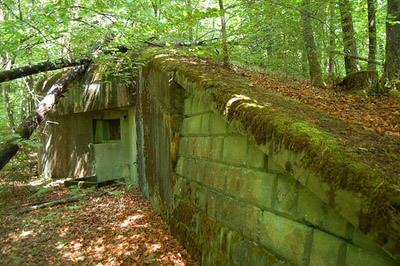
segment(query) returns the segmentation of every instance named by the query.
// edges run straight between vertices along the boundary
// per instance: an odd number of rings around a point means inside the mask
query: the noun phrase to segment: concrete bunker
[[[88,76],[80,83],[73,86],[52,115],[43,132],[44,145],[41,155],[41,172],[50,177],[63,177],[84,176],[95,174],[104,179],[111,175],[122,176],[140,188],[155,208],[169,224],[172,232],[191,253],[201,265],[397,265],[400,261],[399,220],[392,216],[389,222],[368,212],[368,202],[363,195],[350,190],[336,189],[315,170],[303,165],[304,151],[289,148],[300,134],[313,139],[303,141],[313,153],[313,143],[325,144],[325,134],[308,135],[308,128],[281,117],[281,111],[256,102],[231,86],[230,81],[237,82],[240,89],[246,86],[238,76],[227,76],[216,66],[207,66],[208,61],[160,54],[148,62],[139,71],[135,86],[118,81],[97,83]],[[258,124],[246,124],[254,118],[260,119]],[[118,121],[120,126],[120,141],[117,132]],[[365,219],[371,221],[367,227],[364,223]],[[361,169],[371,170],[366,166],[361,165]],[[352,167],[343,163],[340,167]],[[278,139],[283,136],[286,143]],[[363,171],[353,173],[363,175]],[[331,149],[329,145],[322,148]]]
[[[121,179],[135,183],[137,178],[135,108],[135,87],[125,80],[115,77],[104,77],[97,72],[98,68],[93,68],[84,77],[70,85],[68,92],[48,118],[41,131],[40,136],[44,146],[40,149],[39,170],[45,178],[79,178],[95,176],[95,181],[100,182],[115,179]]]

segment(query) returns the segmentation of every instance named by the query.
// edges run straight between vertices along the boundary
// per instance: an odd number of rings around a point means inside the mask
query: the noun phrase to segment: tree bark
[[[389,87],[392,89],[400,90],[400,32],[400,0],[387,0],[387,13],[388,15],[386,25],[386,54],[384,70],[384,78],[388,83]]]
[[[375,0],[367,0],[368,12],[368,26],[369,38],[369,42],[368,67],[367,65],[368,70],[376,70],[376,63],[375,65],[376,58],[377,44],[376,23],[376,15],[375,4]]]
[[[67,67],[75,66],[89,63],[92,59],[81,57],[83,58],[79,58],[67,59],[62,58],[55,60],[42,62],[38,64],[34,65],[28,65],[23,67],[7,70],[0,73],[0,83],[4,82],[35,74],[48,71],[55,70]]]
[[[22,122],[16,133],[19,137],[8,141],[0,146],[0,170],[6,165],[13,156],[17,153],[20,148],[17,142],[21,139],[29,139],[33,132],[44,119],[46,114],[51,111],[58,102],[59,99],[67,90],[68,85],[86,70],[88,64],[76,66],[65,75],[55,82],[48,91],[46,96],[41,100],[35,112]],[[89,56],[97,52],[103,44],[112,40],[114,36],[107,36],[102,40],[98,41],[85,56]]]
[[[317,86],[323,86],[324,82],[322,76],[322,72],[318,58],[317,53],[313,32],[312,28],[310,15],[308,11],[310,7],[310,0],[304,0],[302,3],[301,12],[302,18],[302,22],[303,34],[306,50],[309,66],[309,72],[311,80],[312,85]]]
[[[8,84],[2,87],[3,91],[6,108],[6,110],[8,118],[9,125],[11,129],[12,133],[15,133],[15,128],[14,115],[12,111],[11,103],[9,95],[10,87],[12,87]]]
[[[53,108],[57,103],[59,99],[67,90],[67,86],[80,75],[85,71],[86,67],[83,65],[75,67],[68,74],[58,80],[49,90],[46,96],[42,100],[39,104],[37,109],[35,113],[29,116],[19,127],[15,133],[20,137],[10,140],[2,145],[1,144],[0,151],[0,170],[6,165],[13,156],[17,153],[20,148],[18,144],[18,139],[29,139],[33,132],[44,119],[46,114],[53,109]]]
[[[334,74],[335,68],[334,53],[332,52],[335,48],[335,44],[336,36],[333,31],[332,29],[336,29],[334,20],[335,14],[335,6],[331,3],[330,2],[329,9],[329,25],[331,29],[330,31],[329,38],[329,51],[330,49],[329,55],[328,72],[331,76]]]
[[[357,57],[357,50],[355,37],[352,17],[351,12],[351,6],[349,0],[339,0],[339,8],[341,20],[342,29],[343,33],[344,53],[352,55]],[[353,58],[349,56],[344,56],[345,64],[346,75],[347,74],[358,71],[359,67],[357,59]]]
[[[221,28],[222,38],[223,56],[223,63],[225,67],[229,66],[229,60],[227,44],[226,22],[225,17],[225,13],[223,13],[221,16]],[[224,6],[223,4],[223,0],[219,0],[219,7],[222,12],[225,12]]]

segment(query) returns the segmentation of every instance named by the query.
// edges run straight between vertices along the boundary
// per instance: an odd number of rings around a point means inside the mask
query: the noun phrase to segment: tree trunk
[[[333,31],[336,27],[335,22],[334,24],[335,10],[335,6],[331,3],[329,6],[329,25],[330,29],[329,40],[329,51],[330,49],[329,55],[328,72],[332,78],[335,70],[335,68],[334,54],[333,52],[335,48],[335,43],[336,37]]]
[[[386,24],[386,54],[384,70],[384,79],[389,82],[386,84],[392,89],[400,90],[400,26],[400,0],[388,0],[387,5],[387,12],[388,16]]]
[[[62,58],[55,60],[42,62],[38,64],[34,65],[28,65],[23,67],[7,70],[0,73],[0,83],[4,82],[35,74],[47,71],[55,70],[67,67],[75,66],[90,63],[91,59],[82,57],[84,58],[80,58],[66,59]]]
[[[341,18],[341,22],[343,34],[344,52],[346,54],[357,56],[357,50],[354,30],[351,12],[351,6],[348,0],[339,0],[339,9]],[[358,71],[359,67],[357,59],[353,58],[349,56],[344,56],[345,64],[346,75],[347,74]]]
[[[9,141],[3,144],[0,148],[0,171],[8,162],[18,151],[20,147],[18,144],[18,139],[29,139],[33,132],[44,119],[46,114],[53,109],[53,108],[57,103],[59,99],[67,90],[67,86],[80,75],[85,71],[86,67],[83,65],[75,67],[68,74],[58,80],[49,90],[46,96],[42,100],[39,104],[37,109],[35,113],[28,117],[19,127],[15,133],[20,136],[20,138],[16,138]]]
[[[369,41],[368,68],[367,66],[368,70],[376,70],[376,63],[375,65],[376,58],[377,44],[376,23],[376,19],[375,12],[376,14],[375,7],[375,0],[367,0],[368,12],[368,23]]]
[[[39,73],[68,67],[77,66],[84,64],[88,64],[92,62],[92,58],[89,56],[94,52],[89,52],[87,55],[70,59],[61,58],[55,60],[42,62],[35,65],[29,65],[22,67],[4,71],[0,73],[0,83],[28,76]],[[117,46],[116,48],[117,52],[126,53],[128,50],[128,48],[124,46]],[[104,54],[111,54],[115,52],[114,50],[102,50],[101,53]],[[97,45],[97,48],[93,46],[90,50],[97,51],[99,47]]]
[[[16,130],[15,127],[14,117],[13,113],[10,99],[9,95],[10,87],[12,87],[8,84],[2,87],[3,91],[6,108],[6,109],[8,120],[9,125],[13,134]]]
[[[189,40],[190,42],[194,40],[193,32],[193,28],[191,24],[191,22],[193,14],[193,9],[191,0],[186,0],[186,4],[188,15],[188,17],[187,15],[190,24],[188,29],[189,33]]]
[[[51,111],[58,102],[60,97],[66,92],[69,84],[82,74],[83,74],[87,67],[87,65],[81,65],[75,67],[64,76],[58,79],[51,87],[48,91],[46,96],[41,100],[35,112],[26,119],[22,123],[17,130],[16,133],[20,137],[8,141],[0,146],[0,171],[18,151],[20,147],[17,142],[21,139],[29,139],[33,132],[44,119],[46,114]],[[88,56],[96,52],[101,48],[102,44],[110,41],[115,36],[107,36],[102,40],[98,41],[85,56]]]
[[[229,66],[229,60],[227,44],[226,22],[225,17],[225,10],[223,4],[223,0],[219,0],[219,6],[220,10],[224,13],[221,16],[221,29],[222,37],[223,55],[223,63],[225,67]]]
[[[312,28],[310,15],[308,11],[310,7],[310,0],[304,0],[302,3],[301,13],[302,17],[302,21],[303,35],[307,54],[309,69],[310,76],[312,85],[317,86],[323,86],[324,82],[322,76],[322,72],[318,58],[317,53],[313,32]]]

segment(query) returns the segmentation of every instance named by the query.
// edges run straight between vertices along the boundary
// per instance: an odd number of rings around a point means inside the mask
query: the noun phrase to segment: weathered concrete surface
[[[135,88],[131,85],[127,85],[124,80],[114,77],[105,77],[100,71],[98,67],[93,67],[83,78],[71,84],[65,98],[62,98],[45,123],[41,131],[43,146],[40,150],[39,171],[45,178],[75,178],[96,175],[99,181],[121,178],[128,180],[137,185],[137,165],[136,140],[135,109],[133,105],[135,101]],[[110,141],[104,141],[100,143],[95,143],[94,134],[94,121],[115,119],[120,120],[120,140]]]
[[[144,189],[151,202],[171,225],[171,230],[202,265],[287,265],[362,265],[368,258],[370,265],[398,265],[390,255],[396,258],[395,252],[388,246],[391,252],[370,240],[375,238],[366,236],[359,231],[358,211],[365,207],[354,194],[343,191],[336,191],[334,205],[328,196],[329,186],[300,165],[302,154],[283,149],[271,149],[273,142],[257,146],[253,139],[238,121],[227,122],[227,117],[221,114],[214,101],[212,95],[218,88],[209,87],[206,91],[202,86],[209,83],[197,80],[202,79],[207,80],[207,73],[189,71],[186,64],[184,70],[168,67],[171,60],[166,57],[164,66],[162,59],[155,64],[151,63],[143,69],[143,93],[138,98],[141,102],[143,115],[137,122],[142,124],[143,133],[142,152],[137,155],[145,158],[144,165],[145,175],[141,174],[142,183],[147,183],[148,187]]]

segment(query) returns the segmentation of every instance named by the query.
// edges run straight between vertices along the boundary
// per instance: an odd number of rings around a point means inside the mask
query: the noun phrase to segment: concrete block
[[[187,170],[187,177],[191,179],[199,182],[203,182],[205,169],[205,163],[204,161],[192,160]]]
[[[220,116],[214,113],[213,112],[210,116],[210,133],[213,135],[226,135],[227,133],[228,123],[223,120]]]
[[[323,218],[322,224],[322,228],[327,231],[336,235],[342,237],[346,239],[351,239],[354,228],[351,224],[336,211],[331,207],[327,205],[326,208],[326,213]]]
[[[309,223],[321,228],[324,215],[326,212],[326,207],[324,203],[311,192],[306,188],[304,186],[300,186],[298,201],[297,214],[298,219],[307,223]]]
[[[268,166],[267,164],[267,169],[269,173],[278,173],[276,174],[282,173],[286,173],[286,170],[282,167],[274,162],[269,156],[267,160]]]
[[[251,168],[261,169],[265,169],[266,157],[266,156],[257,146],[250,142],[248,142],[247,147],[247,156],[246,165]]]
[[[179,140],[179,148],[178,150],[179,156],[187,157],[188,153],[187,155],[188,147],[188,137],[181,137]]]
[[[274,208],[275,210],[289,215],[295,217],[297,209],[297,205],[299,185],[291,176],[284,174],[279,174],[277,177],[277,182],[276,193],[274,201]]]
[[[217,161],[221,161],[222,159],[223,151],[224,137],[213,137],[212,140],[211,154],[210,156],[211,160]]]
[[[226,182],[226,187],[225,192],[230,195],[237,198],[240,196],[240,187],[239,183],[242,175],[242,168],[234,167],[230,167],[227,169]]]
[[[312,239],[312,229],[302,224],[277,215],[266,211],[264,211],[261,225],[260,242],[280,256],[286,258],[291,263],[297,265],[302,265],[304,260],[308,258],[309,254],[308,254]]]
[[[218,208],[221,208],[220,204],[220,200],[217,199],[221,196],[216,193],[212,191],[209,191],[207,195],[206,211],[207,213],[210,217],[215,219],[216,217]]]
[[[359,219],[358,214],[362,212],[362,208],[361,199],[354,194],[354,192],[347,191],[339,189],[338,189],[336,190],[335,191],[335,202],[336,208],[343,217],[344,217],[350,222],[354,225],[357,226],[359,225]]]
[[[200,115],[202,116],[201,121],[201,134],[206,135],[210,135],[210,119],[211,113],[207,113]]]
[[[195,137],[189,137],[188,139],[186,155],[187,157],[191,158],[195,156],[196,146],[197,148],[196,144],[197,138]]]
[[[196,113],[203,113],[211,111],[211,110],[210,106],[206,105],[202,102],[199,99],[197,102],[197,107],[196,105],[197,109],[196,110],[195,109]],[[197,100],[196,97],[195,99]]]
[[[179,175],[184,176],[184,164],[185,158],[180,157],[178,160],[176,168],[176,173]]]
[[[184,136],[188,135],[189,127],[189,121],[187,118],[183,120],[181,130],[181,134]]]
[[[263,214],[262,210],[259,208],[249,205],[243,205],[239,210],[239,215],[235,215],[231,218],[236,218],[240,224],[239,228],[243,235],[243,236],[247,237],[251,239],[256,239],[258,240],[260,236],[260,225],[262,220]]]
[[[260,234],[259,228],[262,218],[262,213],[261,209],[232,199],[221,195],[218,199],[218,207],[215,213],[215,218],[222,223],[228,226],[228,227],[241,233],[242,235],[251,239],[257,239]]]
[[[246,160],[247,146],[247,140],[245,137],[241,136],[236,136],[232,137],[226,137],[224,140],[223,161],[230,163],[241,165],[245,165]]]
[[[193,97],[192,104],[192,110],[191,108],[192,115],[194,115],[198,114],[198,110],[199,100],[195,97]]]
[[[195,152],[195,157],[203,159],[206,159],[210,157],[211,156],[212,142],[210,137],[199,137],[198,139],[197,137]]]
[[[385,252],[374,242],[367,236],[360,231],[359,229],[355,228],[354,230],[352,242],[357,246],[369,251],[385,254]]]
[[[259,246],[253,242],[246,239],[237,242],[233,244],[233,256],[232,260],[234,265],[250,265],[254,266],[259,265],[259,266],[270,265],[287,265],[282,261],[281,261],[272,254],[263,249]]]
[[[174,186],[173,191],[174,196],[181,198],[183,197],[183,195],[186,185],[186,180],[184,178],[178,177]]]
[[[395,261],[390,258],[386,256],[383,256],[380,254],[364,250],[356,246],[349,244],[347,246],[346,262],[345,263],[346,266],[392,266],[399,265]]]
[[[275,185],[276,174],[270,174],[265,172],[250,170],[242,170],[242,176],[239,183],[239,196],[244,199],[264,208],[271,209],[272,207],[273,189],[274,183]]]
[[[190,116],[192,113],[192,105],[193,97],[189,97],[184,100],[184,112],[183,114],[187,116]]]
[[[228,130],[227,134],[230,135],[238,135],[240,134],[236,128],[230,125],[228,125]]]
[[[323,265],[330,266],[343,265],[345,258],[346,247],[346,243],[342,240],[331,235],[318,230],[314,231],[310,260],[310,266],[318,266]]]
[[[196,183],[191,183],[191,192],[192,190],[191,200],[192,204],[202,211],[206,211],[207,197],[208,190],[204,187]]]
[[[198,115],[190,117],[184,119],[183,124],[183,133],[181,134],[190,135],[197,135],[201,134],[201,120],[202,116],[201,115]]]
[[[225,165],[214,163],[205,163],[204,178],[204,184],[208,185],[214,189],[221,191],[225,191],[225,184],[226,178],[227,168]]]

